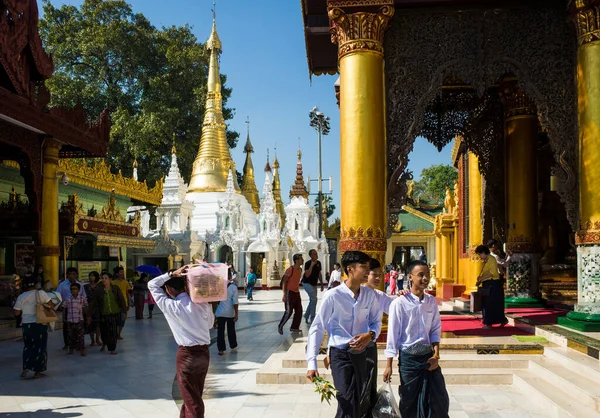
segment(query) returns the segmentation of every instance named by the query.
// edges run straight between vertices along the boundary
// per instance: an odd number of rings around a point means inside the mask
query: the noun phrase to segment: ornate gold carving
[[[79,160],[71,159],[60,159],[58,165],[59,171],[64,171],[73,183],[99,190],[110,192],[114,190],[116,194],[129,197],[139,201],[155,205],[160,205],[162,201],[163,179],[160,179],[153,188],[148,187],[146,181],[139,182],[133,178],[124,177],[121,172],[114,174],[110,171],[111,166],[107,164],[102,160],[89,167],[84,159]]]
[[[579,45],[581,45],[600,40],[600,2],[597,0],[576,0],[574,3],[574,19]]]
[[[581,222],[579,231],[577,231],[576,236],[576,244],[579,245],[593,244],[597,245],[600,244],[600,220],[594,221],[588,220],[584,222]]]
[[[395,10],[393,4],[381,6],[376,13],[361,12],[355,13],[346,13],[341,9],[336,7],[329,10],[328,14],[331,24],[330,32],[332,42],[338,44],[338,59],[352,52],[363,50],[369,51],[383,55],[383,46],[384,34],[393,15]]]
[[[37,247],[36,248],[36,255],[40,257],[49,256],[47,257],[52,257],[59,256],[60,254],[60,247],[58,246],[39,246]]]
[[[124,222],[124,219],[120,212],[120,210],[116,204],[116,196],[113,190],[108,199],[108,203],[102,209],[100,215],[97,216],[97,218],[107,220],[120,222]]]
[[[125,247],[141,249],[152,250],[156,247],[156,241],[148,239],[110,235],[98,234],[96,238],[96,245],[101,246]]]
[[[536,245],[534,237],[522,235],[511,235],[509,234],[507,242],[507,249],[515,253],[536,253]]]
[[[68,196],[68,202],[62,202],[59,212],[60,215],[65,215],[71,217],[87,216],[83,208],[83,203],[81,203],[77,194],[73,193],[73,194]]]
[[[362,227],[354,228],[352,227],[347,230],[343,229],[340,235],[340,251],[342,252],[354,250],[354,251],[375,252],[385,252],[387,248],[387,241],[383,230],[379,228],[368,227],[366,230]]]
[[[463,141],[461,137],[456,136],[454,140],[453,146],[451,152],[451,159],[452,163],[456,165],[459,155],[459,153],[461,149],[462,141]]]
[[[505,116],[507,119],[521,116],[536,116],[537,112],[535,102],[526,95],[520,88],[516,81],[509,81],[502,84],[500,90],[501,96],[505,109]]]
[[[69,254],[70,249],[78,240],[76,237],[66,236],[63,237],[64,249],[64,254],[67,255]]]

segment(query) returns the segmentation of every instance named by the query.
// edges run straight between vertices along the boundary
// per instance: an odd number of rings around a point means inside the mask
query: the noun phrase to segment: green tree
[[[415,182],[413,197],[426,200],[432,200],[442,203],[445,197],[446,187],[453,191],[454,183],[457,181],[458,175],[457,171],[454,167],[449,165],[440,164],[438,165],[433,165],[422,170],[420,180]]]
[[[325,203],[326,209],[327,219],[328,219],[334,214],[336,207],[334,203],[333,205],[333,200],[331,195],[323,195],[324,205]],[[314,200],[314,208],[318,213],[319,205],[318,196],[316,196]]]
[[[152,183],[167,173],[170,162],[170,151],[173,144],[177,145],[179,169],[188,182],[193,162],[198,150],[204,113],[208,67],[208,53],[192,32],[189,26],[175,26],[157,29],[142,14],[134,13],[130,5],[123,0],[85,0],[80,8],[64,5],[58,8],[44,0],[44,18],[40,20],[40,31],[46,50],[53,55],[56,70],[47,85],[52,95],[51,105],[75,106],[79,102],[91,117],[96,117],[107,105],[111,113],[112,124],[108,158],[114,169],[121,170],[126,175],[131,175],[134,158],[138,160],[140,177]],[[227,130],[229,147],[236,147],[239,133]],[[224,106],[231,94],[231,89],[225,87],[226,77],[221,75]],[[234,110],[223,106],[225,120],[230,120],[234,115]]]

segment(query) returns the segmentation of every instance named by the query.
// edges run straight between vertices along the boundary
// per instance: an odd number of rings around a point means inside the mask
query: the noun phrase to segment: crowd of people
[[[383,377],[384,382],[391,382],[393,358],[398,358],[400,382],[400,410],[402,417],[427,416],[434,418],[448,418],[449,400],[439,362],[440,356],[441,319],[435,298],[426,292],[430,282],[430,271],[426,261],[419,259],[410,262],[403,273],[389,266],[383,267],[380,262],[359,251],[346,251],[340,263],[335,263],[327,284],[323,282],[323,269],[315,250],[310,250],[307,263],[301,254],[293,255],[293,265],[286,270],[282,279],[284,312],[277,330],[282,335],[286,324],[292,318],[290,333],[299,334],[303,316],[309,327],[306,355],[308,366],[307,377],[312,380],[318,377],[317,355],[322,352],[323,338],[327,336],[326,367],[330,367],[337,393],[338,407],[336,417],[369,417],[376,400],[377,376],[377,349],[375,343],[381,330],[383,314],[388,314],[388,328],[385,355],[387,362]],[[179,346],[176,359],[176,374],[183,400],[181,417],[203,417],[204,413],[202,394],[209,363],[210,329],[216,326],[218,355],[226,354],[226,335],[232,351],[238,347],[235,325],[238,319],[238,289],[235,270],[229,265],[226,299],[214,304],[193,302],[187,290],[186,274],[193,265],[187,265],[150,280],[145,273],[131,284],[125,279],[123,267],[116,267],[113,272],[91,272],[85,287],[79,280],[77,268],[70,268],[54,293],[46,293],[42,270],[23,279],[23,291],[14,305],[15,315],[21,318],[24,345],[22,378],[32,371],[35,377],[42,376],[47,366],[48,325],[36,322],[37,309],[41,305],[62,311],[64,349],[86,355],[85,333],[90,336],[90,345],[115,355],[130,305],[135,306],[136,319],[143,319],[144,304],[149,303],[149,318],[155,303],[162,311]],[[475,250],[484,263],[476,282],[485,292],[483,323],[485,327],[507,323],[503,310],[503,275],[511,256],[502,254],[497,242],[490,242],[489,246],[480,246]],[[244,283],[248,300],[252,301],[256,275],[250,267]],[[301,284],[309,299],[307,310],[303,312],[300,290]],[[323,291],[326,284],[327,290],[317,313],[317,287]],[[379,290],[382,279],[386,290]]]
[[[143,319],[144,303],[148,304],[149,318],[152,318],[152,312],[155,302],[148,290],[148,275],[144,273],[140,276],[136,276],[133,285],[125,279],[124,268],[120,266],[115,267],[112,274],[107,271],[100,272],[90,271],[86,285],[80,282],[78,268],[67,267],[65,280],[60,281],[55,291],[43,277],[43,268],[38,265],[32,274],[27,274],[20,278],[21,290],[13,306],[17,327],[22,327],[24,340],[22,378],[26,378],[30,371],[34,372],[34,377],[42,377],[47,368],[48,356],[47,349],[48,329],[53,330],[54,324],[39,323],[39,311],[43,306],[59,312],[62,317],[63,350],[67,350],[68,355],[78,351],[81,356],[87,356],[87,348],[97,346],[113,355],[118,354],[116,350],[118,341],[123,339],[121,334],[126,321],[130,306],[133,300],[136,308],[136,319]],[[86,346],[85,335],[89,335],[90,343]]]

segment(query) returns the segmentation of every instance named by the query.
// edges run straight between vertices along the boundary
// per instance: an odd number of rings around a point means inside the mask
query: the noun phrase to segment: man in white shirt
[[[160,276],[148,282],[148,288],[152,296],[167,320],[176,342],[179,346],[176,358],[176,375],[183,402],[180,417],[185,418],[204,418],[204,406],[202,395],[210,359],[209,351],[210,337],[209,330],[214,322],[214,318],[211,305],[207,303],[193,303],[186,290],[186,276],[189,264],[177,270]]]
[[[442,373],[439,367],[439,345],[441,337],[441,319],[435,298],[425,292],[430,280],[429,268],[425,262],[416,259],[408,266],[407,271],[410,287],[410,293],[395,300],[391,303],[389,310],[387,344],[385,352],[387,363],[383,378],[385,383],[391,381],[393,359],[399,354],[399,368],[401,384],[400,391],[400,411],[403,418],[413,418],[419,416],[434,418],[448,418],[449,398]]]
[[[330,278],[328,284],[328,289],[334,288],[341,284],[341,266],[338,262],[334,263],[334,268],[330,275]]]
[[[318,376],[317,357],[325,330],[329,337],[328,343],[331,368],[334,384],[337,389],[338,408],[336,417],[357,418],[364,416],[371,416],[371,410],[376,400],[377,352],[375,341],[381,329],[381,315],[375,292],[361,283],[365,282],[369,272],[369,255],[358,251],[346,251],[342,258],[342,266],[347,277],[346,281],[326,293],[321,306],[309,330],[306,358],[308,363],[307,378],[311,380]]]
[[[493,239],[489,240],[487,245],[490,249],[490,253],[496,260],[498,267],[498,272],[501,280],[506,279],[508,271],[510,260],[512,254],[508,250],[506,255],[502,252],[502,247],[499,241]]]
[[[225,327],[227,327],[227,333],[230,349],[233,350],[238,347],[235,325],[238,319],[238,310],[239,306],[238,299],[238,291],[236,283],[232,273],[232,267],[228,267],[228,272],[229,278],[227,289],[227,298],[219,303],[215,313],[217,320],[217,327],[218,331],[217,336],[218,355],[223,355],[226,349],[225,338]]]
[[[69,267],[66,271],[67,279],[60,282],[56,290],[56,292],[60,294],[63,302],[63,304],[69,299],[71,298],[71,284],[77,283],[80,285],[81,293],[80,293],[83,298],[87,298],[84,286],[78,279],[78,269],[74,267]],[[63,349],[67,349],[68,343],[69,330],[67,318],[67,309],[62,306],[63,318],[63,340],[64,344]]]

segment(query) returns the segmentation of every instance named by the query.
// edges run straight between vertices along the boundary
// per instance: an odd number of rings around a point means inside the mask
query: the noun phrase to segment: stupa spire
[[[271,173],[272,171],[270,163],[269,150],[268,148],[267,151],[267,161],[264,170],[267,173]]]
[[[290,194],[290,199],[295,196],[298,197],[303,197],[308,199],[308,191],[304,182],[302,162],[301,160],[302,156],[302,153],[299,146],[297,154],[298,158],[295,182],[291,189]]]
[[[246,158],[243,170],[243,178],[241,188],[242,193],[250,204],[255,213],[260,213],[260,201],[258,191],[256,185],[253,165],[251,155],[254,151],[250,139],[249,128],[250,122],[248,117],[246,121],[247,127],[247,140],[244,149],[244,153],[246,153]]]
[[[213,8],[213,22],[211,34],[205,45],[210,54],[206,104],[199,149],[198,153],[193,164],[191,179],[188,192],[225,192],[227,185],[227,178],[230,170],[235,171],[235,165],[231,157],[226,136],[226,127],[222,110],[222,99],[219,66],[219,55],[222,50],[222,44],[218,36],[216,28],[216,16]],[[241,192],[237,181],[237,176],[233,176],[235,192]]]
[[[275,154],[273,164],[273,194],[275,199],[276,205],[276,209],[280,217],[282,226],[285,222],[285,212],[283,203],[281,197],[281,189],[279,171],[280,166],[279,162],[277,158],[277,152],[275,146]]]

